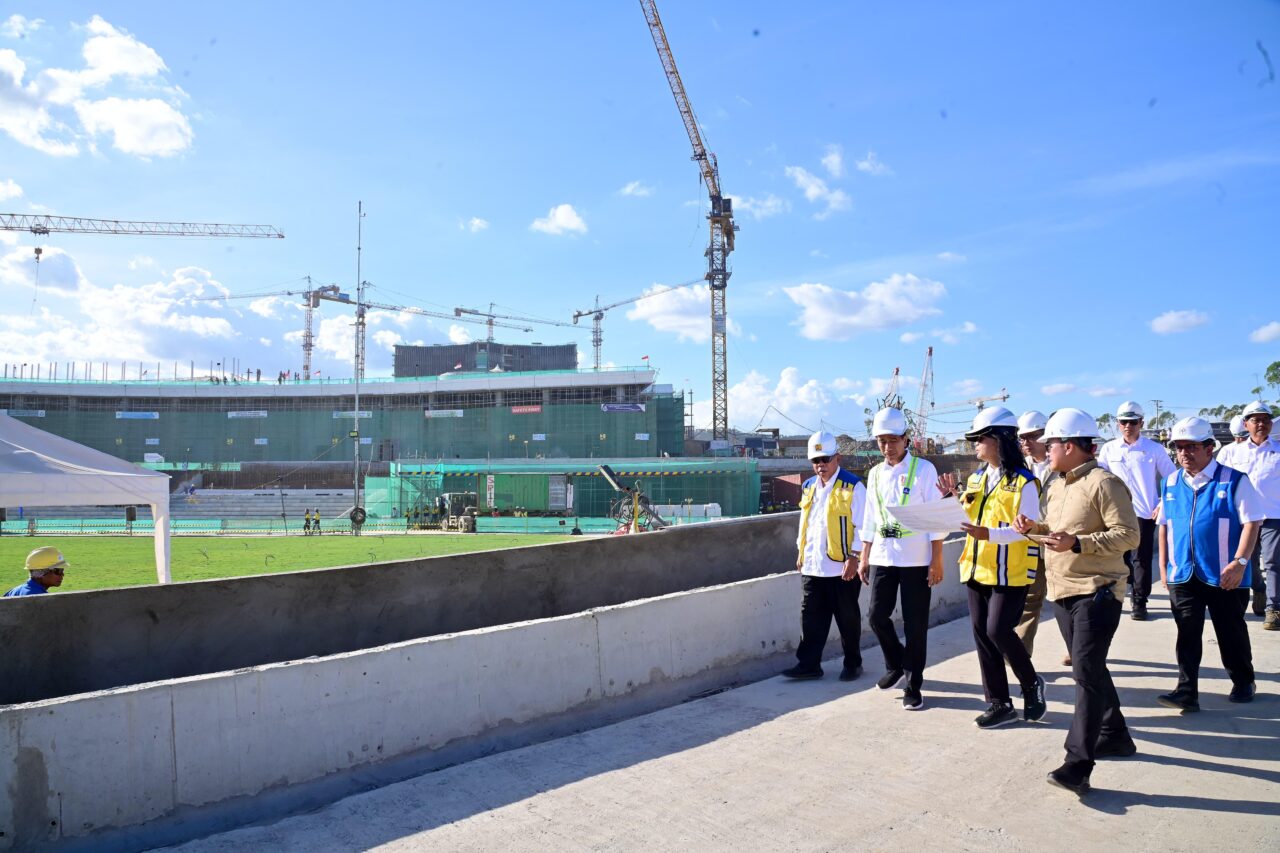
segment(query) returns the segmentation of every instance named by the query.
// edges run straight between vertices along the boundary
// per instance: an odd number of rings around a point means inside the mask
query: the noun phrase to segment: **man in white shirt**
[[[1199,711],[1198,682],[1206,608],[1210,616],[1223,665],[1233,684],[1229,700],[1240,704],[1254,699],[1255,684],[1250,642],[1244,616],[1249,597],[1248,574],[1257,568],[1248,565],[1262,515],[1261,499],[1246,474],[1213,461],[1214,438],[1208,421],[1192,416],[1173,425],[1171,442],[1183,471],[1169,476],[1163,485],[1158,521],[1160,528],[1159,561],[1161,580],[1167,585],[1177,628],[1178,685],[1174,691],[1157,697],[1157,702],[1185,713]]]
[[[1264,630],[1280,630],[1280,443],[1271,437],[1273,417],[1271,408],[1260,399],[1249,404],[1242,413],[1250,440],[1226,446],[1220,453],[1218,459],[1223,465],[1245,472],[1262,499],[1263,520],[1252,560],[1255,570],[1253,574],[1254,612],[1261,616],[1265,604]]]
[[[868,473],[867,499],[860,529],[863,545],[859,573],[863,582],[871,585],[869,622],[880,643],[887,669],[876,685],[883,690],[903,686],[902,704],[905,710],[920,710],[923,706],[921,688],[927,653],[927,634],[932,588],[943,579],[942,534],[915,533],[900,526],[886,508],[890,505],[919,504],[941,500],[934,465],[908,453],[907,424],[901,409],[885,408],[874,416],[872,432],[885,459]],[[900,597],[905,643],[900,641],[890,617]]]
[[[1166,449],[1152,440],[1141,435],[1144,418],[1143,409],[1136,401],[1125,401],[1115,414],[1121,436],[1106,443],[1098,454],[1097,461],[1099,466],[1120,478],[1130,491],[1141,537],[1138,547],[1124,554],[1130,572],[1128,580],[1131,592],[1131,618],[1138,621],[1147,620],[1147,602],[1152,586],[1152,560],[1157,528],[1154,518],[1159,508],[1160,485],[1176,468]]]
[[[1027,463],[1040,484],[1037,501],[1052,471],[1049,464],[1047,446],[1041,441],[1048,417],[1035,409],[1022,414],[1018,419],[1018,439]],[[1037,575],[1027,594],[1022,615],[1015,629],[1029,656],[1033,654],[1034,642],[1041,616],[1047,585],[1043,555],[1039,555]],[[1039,518],[1037,502],[1035,518]],[[1069,657],[1063,665],[1070,665]]]
[[[836,439],[830,432],[816,432],[809,438],[807,450],[815,475],[804,483],[800,505],[801,515],[797,539],[797,568],[802,574],[802,638],[796,652],[797,664],[781,674],[796,681],[822,678],[821,658],[828,638],[833,616],[840,632],[844,656],[840,681],[854,681],[862,672],[862,662],[860,649],[861,614],[858,600],[862,584],[856,571],[862,544],[857,527],[863,516],[866,490],[860,479],[841,468]]]

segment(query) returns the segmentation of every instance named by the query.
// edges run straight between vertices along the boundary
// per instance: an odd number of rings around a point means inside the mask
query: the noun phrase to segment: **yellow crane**
[[[727,256],[733,251],[737,226],[733,220],[732,199],[722,196],[716,156],[706,150],[697,120],[681,79],[654,0],[639,0],[663,68],[693,150],[692,158],[698,165],[710,199],[709,223],[710,239],[706,254],[708,266],[706,277],[711,293],[712,359],[712,439],[724,441],[729,438],[728,415],[726,286],[731,274],[727,267]]]

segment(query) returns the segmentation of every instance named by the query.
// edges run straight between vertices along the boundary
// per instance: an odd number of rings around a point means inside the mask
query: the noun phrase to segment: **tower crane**
[[[487,326],[487,341],[494,342],[494,326],[502,324],[495,324],[494,319],[504,319],[543,325],[570,327],[575,324],[523,316],[497,314],[492,312],[493,303],[490,303],[490,311],[486,312],[474,309],[455,307],[454,316],[461,319],[465,315],[471,315],[484,318]],[[529,328],[524,331],[531,331]]]
[[[654,0],[639,0],[662,65],[693,150],[692,158],[698,165],[710,199],[710,211],[708,215],[710,238],[706,254],[708,265],[706,277],[711,293],[712,359],[712,431],[714,440],[728,440],[727,338],[726,289],[730,273],[727,267],[727,256],[733,251],[737,226],[733,220],[732,199],[722,196],[716,156],[706,150],[694,112],[679,74]]]
[[[284,234],[270,225],[243,225],[204,223],[151,221],[128,221],[28,214],[0,214],[0,231],[27,231],[38,236],[45,236],[53,232],[109,234],[144,236],[223,237],[284,238]]]
[[[614,308],[634,303],[661,294],[684,288],[705,280],[705,276],[676,285],[649,292],[603,306],[599,305],[599,298],[597,294],[595,307],[575,312],[572,319],[573,324],[577,324],[580,319],[588,315],[592,316],[593,369],[597,371],[601,370],[601,361],[603,337],[602,324],[604,313]]]
[[[254,299],[278,296],[302,296],[304,313],[303,354],[303,375],[310,378],[314,345],[314,311],[318,309],[321,301],[331,301],[349,305],[358,305],[348,294],[343,293],[338,285],[332,284],[299,290],[290,290],[205,297],[194,297],[192,301],[223,301],[233,299]],[[410,313],[417,315],[446,319],[456,319],[460,322],[480,323],[484,320],[465,317],[456,318],[452,315],[409,306],[395,306],[365,300],[360,302],[360,308],[357,312],[356,352],[355,357],[358,374],[362,380],[364,376],[365,328],[365,315],[368,308]],[[531,328],[502,323],[494,323],[494,325],[530,333]],[[305,278],[310,286],[313,279],[309,276]]]

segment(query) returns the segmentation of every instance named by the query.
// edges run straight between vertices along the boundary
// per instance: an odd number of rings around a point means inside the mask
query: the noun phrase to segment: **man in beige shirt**
[[[1056,617],[1070,655],[1076,687],[1075,712],[1065,744],[1067,760],[1048,775],[1048,782],[1080,794],[1089,790],[1091,773],[1097,758],[1126,757],[1136,752],[1105,660],[1120,619],[1128,571],[1123,554],[1138,545],[1139,528],[1129,492],[1120,479],[1098,467],[1095,456],[1099,434],[1095,420],[1081,409],[1061,409],[1050,417],[1042,440],[1048,446],[1050,467],[1057,473],[1042,493],[1040,523],[1020,515],[1014,524],[1019,533],[1037,535],[1046,547],[1047,597],[1053,602]]]

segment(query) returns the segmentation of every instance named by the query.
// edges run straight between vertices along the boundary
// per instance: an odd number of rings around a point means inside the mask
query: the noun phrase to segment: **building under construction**
[[[578,353],[576,344],[554,345],[534,345],[507,344],[491,341],[476,341],[463,344],[420,346],[396,345],[394,351],[394,377],[399,378],[411,378],[442,375],[460,371],[521,372],[559,370],[575,370],[578,366]]]

